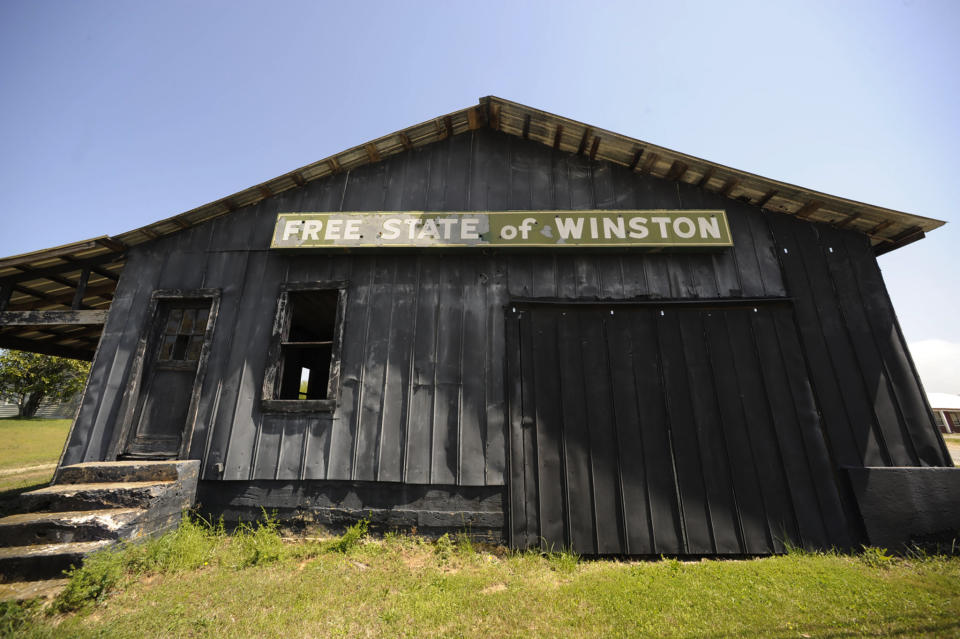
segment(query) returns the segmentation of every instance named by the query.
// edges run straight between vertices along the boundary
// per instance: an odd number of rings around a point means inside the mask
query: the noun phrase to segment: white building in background
[[[960,432],[960,395],[956,395],[943,393],[928,393],[928,399],[934,414],[936,424],[942,433],[955,433]]]

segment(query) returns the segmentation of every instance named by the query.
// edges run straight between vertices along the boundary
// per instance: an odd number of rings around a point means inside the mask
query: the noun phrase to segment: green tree
[[[89,369],[89,363],[76,360],[19,351],[0,351],[0,398],[16,403],[20,417],[33,417],[44,398],[54,401],[67,401],[83,388]]]

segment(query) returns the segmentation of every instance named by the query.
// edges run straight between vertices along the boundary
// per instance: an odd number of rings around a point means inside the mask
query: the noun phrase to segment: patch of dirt
[[[56,466],[55,462],[50,464],[46,464],[4,469],[0,471],[0,477],[4,477],[13,475],[29,473],[38,473],[41,471],[50,471],[55,470]]]
[[[481,590],[481,594],[490,594],[507,590],[507,586],[502,583],[494,584],[485,588]]]

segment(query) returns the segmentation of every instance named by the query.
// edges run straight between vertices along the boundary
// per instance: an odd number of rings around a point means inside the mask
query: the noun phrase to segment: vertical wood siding
[[[813,548],[853,546],[855,511],[844,509],[829,458],[789,304],[704,308],[664,305],[542,304],[519,305],[509,320],[508,360],[517,375],[509,394],[512,440],[510,459],[511,543],[516,546],[568,547],[585,554],[765,554],[784,551],[786,543]]]
[[[685,185],[657,179],[484,129],[461,135],[295,189],[197,227],[131,250],[64,462],[104,459],[115,436],[115,425],[150,293],[157,288],[220,288],[223,297],[189,455],[202,459],[204,479],[253,480],[329,479],[427,484],[504,485],[508,440],[504,381],[506,344],[504,310],[513,299],[540,297],[563,299],[689,299],[783,297],[805,298],[796,314],[805,349],[812,350],[810,368],[826,367],[828,378],[813,377],[834,457],[843,463],[944,462],[930,424],[872,256],[850,236],[835,248],[857,274],[854,282],[840,276],[844,267],[820,255],[816,273],[800,247],[817,252],[814,226],[785,219],[773,225],[780,244],[775,245],[764,214],[748,206]],[[532,208],[554,209],[623,208],[722,208],[727,210],[735,243],[732,249],[709,253],[402,253],[287,254],[266,248],[278,211],[395,210],[507,210]],[[282,415],[260,411],[260,396],[272,321],[281,282],[349,280],[339,405],[334,414]],[[836,312],[825,316],[824,299],[837,299],[832,281],[852,287],[869,310],[853,342]],[[793,247],[787,261],[779,252],[781,245]],[[848,341],[844,351],[834,343],[837,334]],[[876,308],[887,313],[888,321],[876,318]],[[871,397],[880,382],[886,394]]]
[[[767,214],[788,287],[796,302],[797,320],[835,463],[841,466],[948,466],[953,465],[937,431],[879,271],[865,235],[806,223],[782,215]]]

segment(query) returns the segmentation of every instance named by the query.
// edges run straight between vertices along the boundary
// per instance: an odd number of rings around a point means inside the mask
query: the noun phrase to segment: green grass
[[[856,556],[798,553],[758,560],[682,562],[670,559],[651,562],[583,561],[570,553],[512,553],[499,548],[476,547],[462,536],[430,542],[397,534],[371,541],[358,526],[339,539],[284,544],[272,524],[242,528],[237,535],[226,535],[221,528],[188,523],[166,537],[96,556],[72,576],[71,585],[52,607],[0,606],[0,632],[23,637],[184,637],[559,637],[761,637],[960,636],[960,558],[938,557],[893,558],[876,549]]]
[[[4,470],[26,467],[56,464],[63,447],[71,423],[70,419],[40,419],[2,418],[0,422],[0,493],[23,490],[30,487],[41,486],[49,482],[53,473],[53,468],[25,471],[14,474],[3,474]]]
[[[5,418],[0,420],[0,470],[27,466],[56,463],[62,450],[71,423],[70,419],[39,419]]]
[[[956,444],[960,444],[960,434],[943,434],[944,440],[948,443]]]

